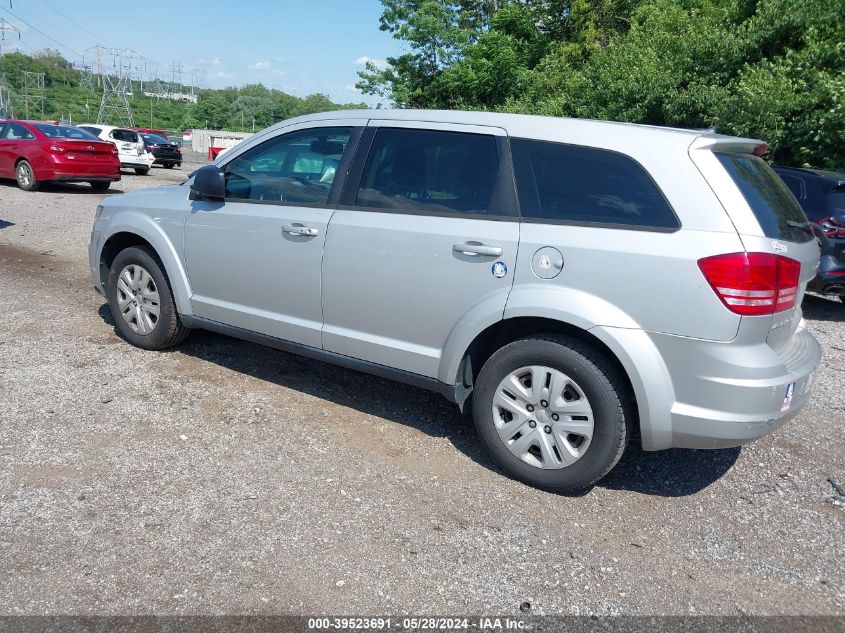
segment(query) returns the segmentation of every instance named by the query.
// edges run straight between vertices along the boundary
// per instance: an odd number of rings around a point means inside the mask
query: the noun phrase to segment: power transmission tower
[[[3,44],[6,38],[6,33],[17,33],[20,40],[20,32],[16,27],[0,17],[0,117],[13,117],[13,111],[11,97],[11,88],[6,78],[3,66]]]
[[[93,79],[92,66],[86,63],[84,56],[81,64],[75,65],[75,68],[80,72],[80,77],[79,88],[86,92],[94,92],[94,83]]]
[[[171,63],[171,84],[169,93],[181,93],[182,71],[182,65],[180,60],[173,60]]]
[[[159,76],[159,67],[158,63],[152,62],[146,67],[148,68],[147,87],[147,92],[151,93],[158,99],[163,91],[162,88],[162,83]]]
[[[109,123],[116,122],[130,127],[134,126],[133,114],[127,97],[132,93],[133,64],[135,60],[142,59],[141,55],[129,49],[120,49],[103,47],[99,44],[86,50],[93,53],[95,57],[94,71],[103,90],[102,97],[97,117],[97,123]]]
[[[43,118],[44,110],[45,74],[31,71],[23,71],[23,100],[26,119],[30,118],[30,112],[37,113],[39,118]]]

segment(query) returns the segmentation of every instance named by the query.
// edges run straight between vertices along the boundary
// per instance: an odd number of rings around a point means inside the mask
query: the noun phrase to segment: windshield
[[[791,191],[781,178],[759,157],[749,154],[725,153],[716,153],[717,157],[739,188],[755,216],[766,237],[800,243],[814,239],[812,233],[806,229],[807,218]]]
[[[41,133],[50,138],[74,139],[89,140],[100,140],[95,136],[88,132],[82,129],[74,127],[62,125],[37,123],[35,126]]]

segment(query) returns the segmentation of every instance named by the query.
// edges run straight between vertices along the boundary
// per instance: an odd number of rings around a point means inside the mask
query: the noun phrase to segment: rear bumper
[[[182,162],[182,155],[168,155],[160,156],[156,155],[155,158],[154,164],[169,164],[171,163],[176,164]]]
[[[845,295],[845,263],[834,253],[823,253],[820,262],[818,275],[808,284],[808,289],[824,294],[841,295]]]
[[[625,365],[637,395],[643,448],[647,450],[660,450],[669,448],[716,449],[742,445],[774,431],[794,417],[810,399],[816,371],[822,355],[820,346],[808,330],[800,326],[785,347],[777,352],[766,343],[744,341],[742,327],[736,340],[729,342],[718,342],[633,330],[603,328],[615,341],[624,345],[630,359]]]
[[[107,175],[102,174],[96,175],[72,174],[63,174],[59,173],[53,175],[50,180],[58,182],[112,182],[116,182],[121,180],[120,173]]]

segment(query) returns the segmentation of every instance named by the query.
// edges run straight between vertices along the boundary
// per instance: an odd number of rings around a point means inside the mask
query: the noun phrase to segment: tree
[[[765,139],[771,147],[769,158],[784,164],[845,167],[845,3],[840,0],[519,0],[448,2],[444,0],[383,0],[382,28],[409,44],[410,52],[389,60],[386,69],[368,67],[361,75],[360,90],[389,98],[400,106],[497,110],[690,127],[716,126],[723,132]]]

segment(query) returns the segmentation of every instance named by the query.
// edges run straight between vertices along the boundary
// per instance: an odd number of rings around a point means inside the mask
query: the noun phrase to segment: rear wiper
[[[815,234],[812,228],[812,224],[808,221],[807,222],[787,221],[787,226],[801,230],[809,233],[813,235]]]

